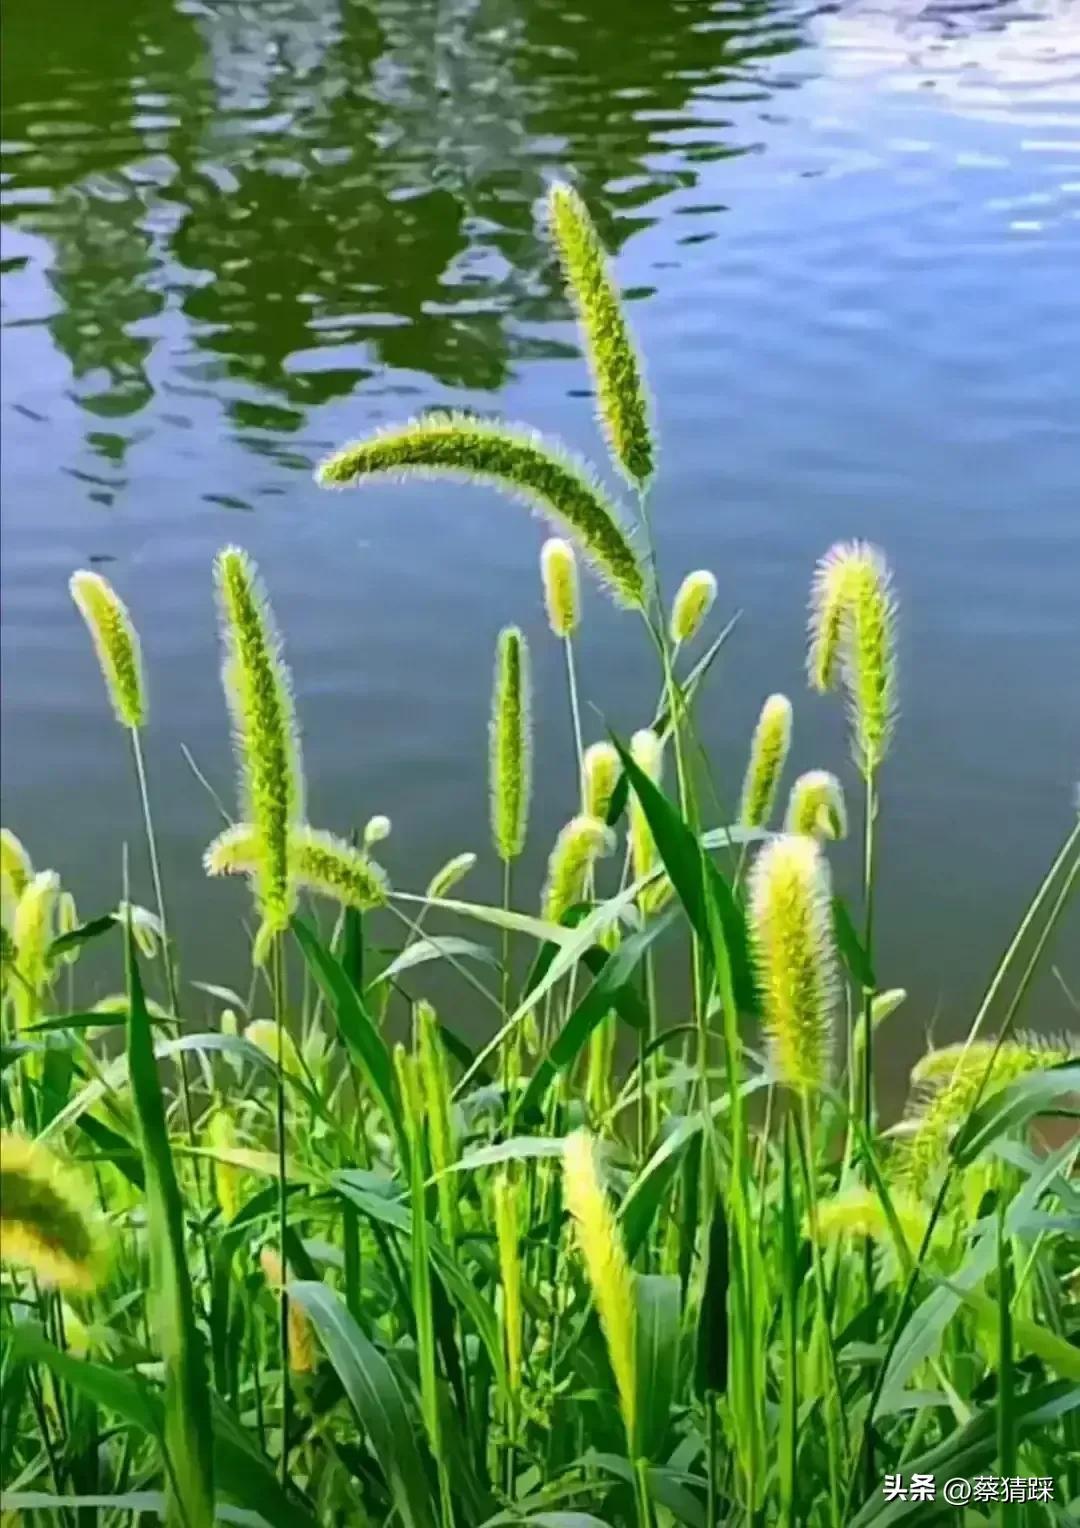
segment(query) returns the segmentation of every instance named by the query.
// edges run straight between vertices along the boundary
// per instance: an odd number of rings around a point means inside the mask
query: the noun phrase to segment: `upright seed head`
[[[656,847],[647,818],[636,792],[631,791],[629,805],[631,861],[635,880],[639,880],[650,874],[656,863]],[[655,732],[646,728],[635,732],[630,743],[630,756],[646,776],[655,784],[659,785],[662,777],[663,753],[661,741]]]
[[[255,1046],[279,1066],[282,1073],[302,1081],[304,1076],[302,1063],[294,1040],[288,1029],[272,1020],[256,1020],[249,1023],[244,1030],[243,1038]]]
[[[639,358],[602,243],[580,196],[566,184],[555,184],[549,192],[548,207],[550,226],[570,296],[577,314],[597,395],[599,414],[615,462],[631,484],[642,488],[653,475],[655,456],[650,420],[650,407]]]
[[[517,1211],[517,1191],[505,1171],[496,1176],[493,1187],[494,1212],[501,1284],[503,1293],[503,1322],[509,1387],[511,1394],[516,1396],[520,1389],[522,1362],[522,1318],[521,1265],[519,1247],[520,1236]]]
[[[613,834],[599,818],[580,815],[568,822],[559,833],[549,859],[547,877],[543,897],[543,917],[549,921],[558,924],[569,909],[583,899],[589,872],[598,857],[610,852],[613,845]]]
[[[73,894],[67,891],[62,891],[58,898],[56,909],[56,931],[58,937],[73,933],[79,926],[79,916],[76,902]],[[61,954],[60,959],[67,965],[73,965],[79,958],[79,949],[76,945]]]
[[[583,758],[583,794],[582,809],[585,815],[605,823],[621,770],[621,764],[617,750],[609,742],[598,742],[591,745],[585,750]]]
[[[20,979],[15,985],[20,1023],[32,1022],[32,1009],[49,983],[49,952],[54,934],[56,907],[60,891],[59,877],[54,870],[36,872],[25,886],[15,908],[11,933],[16,952],[16,964]]]
[[[580,605],[576,557],[570,543],[554,536],[544,543],[541,553],[541,571],[545,605],[551,630],[558,637],[565,638],[571,635],[577,626],[580,615]]]
[[[425,894],[428,899],[437,899],[443,897],[468,874],[477,862],[477,855],[469,850],[453,857],[442,866],[431,879]]]
[[[292,1373],[297,1375],[312,1374],[316,1368],[316,1347],[310,1320],[303,1306],[294,1300],[289,1300],[287,1314],[287,1342],[289,1367]],[[285,1285],[285,1272],[280,1255],[272,1248],[266,1245],[260,1253],[260,1264],[268,1285],[279,1296]]]
[[[289,829],[303,817],[303,782],[290,682],[269,606],[250,558],[242,550],[230,546],[217,555],[215,571],[225,655],[223,679],[233,723],[244,816],[258,834],[259,854],[253,878],[265,929],[272,934],[286,929],[296,900],[289,874]]]
[[[80,570],[71,577],[69,586],[72,597],[89,630],[109,697],[119,723],[130,729],[140,728],[146,721],[146,702],[139,641],[128,611],[107,580],[95,573]]]
[[[890,571],[882,553],[865,542],[854,542],[835,545],[818,564],[812,586],[808,669],[811,686],[823,692],[834,686],[838,668],[843,679],[851,714],[855,760],[865,777],[875,772],[886,755],[895,719],[897,678],[896,643],[896,604]]]
[[[635,1452],[637,1437],[636,1354],[636,1316],[634,1283],[620,1232],[598,1174],[592,1137],[581,1129],[565,1137],[563,1151],[565,1201],[575,1226],[578,1246],[583,1258],[609,1354],[631,1458]]]
[[[506,863],[522,853],[526,835],[531,785],[531,700],[529,658],[526,640],[518,627],[507,627],[500,632],[497,644],[490,730],[490,781],[492,833],[497,854]]]
[[[224,1222],[228,1223],[234,1218],[240,1207],[240,1188],[241,1170],[223,1156],[214,1160],[214,1175],[216,1194]],[[210,1120],[206,1134],[213,1149],[224,1154],[234,1149],[237,1143],[231,1118],[223,1106],[215,1111]]]
[[[457,1159],[457,1144],[451,1104],[451,1090],[444,1047],[435,1010],[429,1003],[420,1000],[415,1011],[416,1046],[419,1065],[419,1077],[427,1122],[432,1170],[438,1174],[437,1192],[444,1237],[452,1246],[456,1238],[459,1224],[457,1188],[449,1171]]]
[[[838,981],[831,920],[830,882],[826,862],[814,838],[786,834],[772,840],[760,851],[752,871],[749,892],[750,931],[773,1067],[779,1080],[802,1095],[818,1091],[829,1079]]]
[[[717,592],[717,582],[713,573],[707,570],[697,570],[686,575],[676,593],[671,610],[670,633],[672,642],[678,646],[689,643],[697,633],[714,604]]]
[[[0,832],[0,887],[2,891],[5,910],[10,906],[12,911],[33,874],[33,866],[29,855],[16,835],[4,827]]]
[[[99,1286],[108,1270],[111,1247],[110,1230],[95,1209],[91,1190],[75,1166],[62,1160],[46,1147],[19,1134],[4,1131],[0,1133],[0,1256],[6,1263],[30,1269],[42,1283],[67,1291],[88,1292]]]
[[[455,413],[434,413],[342,448],[318,468],[317,480],[323,487],[342,487],[386,475],[432,477],[486,484],[525,504],[570,535],[620,605],[643,610],[647,597],[644,574],[616,509],[588,467],[526,429]]]
[[[843,839],[847,834],[847,818],[842,788],[836,776],[825,770],[814,770],[800,775],[793,785],[788,803],[784,826],[785,832],[835,840]]]
[[[743,827],[757,828],[766,826],[773,808],[780,779],[790,747],[792,724],[792,709],[790,701],[782,694],[773,694],[766,699],[753,735],[749,760],[742,790],[739,821]]]

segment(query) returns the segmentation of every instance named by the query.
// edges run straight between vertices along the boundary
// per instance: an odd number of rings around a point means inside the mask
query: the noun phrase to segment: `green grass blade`
[[[679,1388],[679,1362],[681,1306],[678,1278],[672,1275],[638,1274],[635,1279],[636,1311],[636,1367],[639,1427],[638,1452],[641,1458],[659,1460],[670,1425],[672,1407]]]
[[[210,1425],[210,1397],[202,1339],[195,1320],[194,1300],[185,1241],[183,1207],[171,1153],[150,1020],[145,1001],[130,924],[125,935],[129,1010],[127,1056],[146,1183],[146,1208],[155,1327],[166,1372],[164,1437],[171,1468],[166,1489],[166,1528],[207,1528],[214,1520],[213,1452]]]
[[[436,1528],[428,1475],[416,1441],[416,1429],[391,1366],[377,1348],[366,1338],[339,1298],[323,1284],[308,1282],[289,1284],[288,1295],[302,1305],[315,1327],[383,1471],[403,1528]]]

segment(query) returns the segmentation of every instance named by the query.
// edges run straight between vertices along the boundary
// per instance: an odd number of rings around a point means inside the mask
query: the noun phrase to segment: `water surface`
[[[652,504],[668,582],[695,565],[716,569],[722,615],[744,610],[701,715],[722,784],[733,793],[760,700],[776,688],[796,698],[794,767],[837,766],[854,791],[838,706],[807,695],[801,678],[805,595],[814,560],[837,537],[868,536],[889,550],[902,600],[902,723],[883,787],[879,977],[913,993],[892,1040],[897,1075],[930,1023],[954,1034],[1070,823],[1080,756],[1080,28],[1075,0],[569,0],[54,1],[47,26],[30,0],[7,6],[3,71],[3,629],[4,817],[93,910],[117,891],[122,837],[135,834],[126,758],[65,584],[75,566],[100,566],[130,602],[143,635],[154,703],[148,750],[171,895],[191,977],[239,980],[238,889],[204,885],[198,855],[219,819],[180,753],[186,743],[214,788],[231,801],[232,772],[217,673],[209,563],[223,542],[242,542],[264,569],[296,673],[313,820],[342,830],[380,810],[395,820],[386,860],[400,884],[417,884],[454,851],[486,848],[485,724],[492,644],[502,623],[520,621],[535,644],[538,793],[521,895],[530,899],[571,787],[560,654],[545,630],[535,570],[542,527],[483,493],[432,485],[331,496],[314,488],[311,467],[341,440],[435,404],[522,417],[599,457],[586,374],[535,209],[552,176],[577,183],[614,251],[658,399],[663,461]],[[590,591],[578,652],[585,698],[621,729],[640,725],[652,703],[650,660],[634,624]],[[1048,1029],[1074,1017],[1062,981],[1080,992],[1079,942],[1063,936],[1032,1017]],[[495,893],[490,861],[473,891]]]

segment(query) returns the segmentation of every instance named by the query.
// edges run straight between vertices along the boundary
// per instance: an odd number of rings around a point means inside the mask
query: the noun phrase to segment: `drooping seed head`
[[[582,808],[585,815],[606,822],[611,803],[621,772],[621,764],[617,750],[612,744],[602,741],[591,745],[585,750],[583,760],[583,797]]]
[[[322,487],[342,487],[389,475],[396,477],[426,476],[487,484],[524,503],[570,535],[620,605],[642,609],[647,601],[644,574],[614,507],[590,469],[529,430],[456,413],[434,413],[342,448],[321,465],[315,477]]]
[[[848,621],[852,588],[861,558],[860,543],[839,543],[830,549],[818,563],[814,572],[811,589],[807,667],[810,686],[821,694],[835,688],[842,645],[845,638],[845,626]]]
[[[750,934],[773,1066],[779,1080],[800,1094],[814,1093],[826,1084],[830,1073],[838,980],[832,929],[829,870],[815,839],[785,834],[768,842],[759,853],[751,875],[749,893]]]
[[[713,573],[707,570],[697,570],[686,575],[676,593],[671,610],[670,633],[672,642],[678,646],[689,643],[697,633],[714,604],[717,592],[717,582]]]
[[[93,572],[79,570],[71,578],[69,586],[72,597],[90,632],[109,698],[119,722],[130,730],[140,728],[146,721],[146,701],[139,640],[127,609],[106,579]]]
[[[550,855],[542,905],[544,919],[558,924],[567,911],[583,899],[589,872],[597,858],[611,851],[614,836],[600,819],[580,814],[566,824],[560,832]]]
[[[788,803],[784,827],[786,832],[834,840],[844,839],[847,834],[847,818],[842,788],[836,776],[828,771],[814,770],[800,775],[793,785]]]
[[[820,1201],[817,1207],[817,1236],[822,1245],[843,1247],[869,1238],[891,1252],[895,1250],[895,1235],[883,1202],[875,1191],[863,1185],[855,1185]],[[890,1194],[893,1210],[909,1257],[914,1258],[921,1245],[929,1218],[929,1209],[902,1187],[894,1186]]]
[[[529,655],[526,640],[518,627],[508,627],[500,632],[497,644],[490,728],[490,785],[492,833],[496,851],[504,863],[517,858],[523,850],[526,835],[531,787],[531,697]]]
[[[634,1283],[621,1234],[598,1174],[593,1138],[583,1129],[566,1136],[563,1148],[564,1198],[575,1227],[577,1243],[584,1262],[607,1346],[631,1457],[637,1441],[636,1348],[636,1315]]]
[[[270,609],[252,561],[242,550],[230,546],[217,556],[215,571],[225,655],[223,678],[233,723],[235,747],[241,783],[242,815],[258,833],[260,849],[253,878],[265,928],[272,934],[286,928],[296,899],[289,878],[289,828],[303,819],[303,780],[290,683]]]
[[[643,487],[654,473],[655,453],[650,420],[650,406],[640,361],[603,245],[580,195],[563,183],[551,187],[548,198],[549,222],[570,297],[576,311],[596,391],[599,415],[615,462],[632,485]]]
[[[63,890],[58,897],[56,908],[56,932],[58,937],[75,932],[79,925],[79,916],[76,902],[73,894]],[[60,954],[60,959],[67,965],[72,965],[79,959],[79,949],[77,945]]]
[[[389,889],[389,882],[384,870],[361,850],[334,834],[302,825],[291,829],[289,835],[289,866],[293,884],[344,906],[366,911],[385,904]]]
[[[392,829],[391,819],[385,815],[379,814],[371,817],[365,826],[363,834],[363,843],[366,849],[389,837]]]
[[[96,1210],[91,1190],[75,1166],[66,1162],[39,1143],[8,1131],[0,1132],[0,1255],[5,1263],[30,1269],[42,1283],[67,1291],[88,1292],[99,1286],[108,1271],[111,1243],[109,1229]]]
[[[576,557],[570,543],[554,536],[544,543],[541,553],[541,571],[545,605],[551,630],[558,637],[565,638],[571,635],[578,624],[580,613],[580,603]]]
[[[766,699],[753,735],[748,765],[743,784],[738,822],[744,827],[757,828],[766,826],[773,810],[780,779],[790,747],[792,724],[792,709],[790,701],[784,695],[774,694]]]
[[[231,825],[216,836],[207,847],[203,855],[203,864],[206,875],[214,877],[224,875],[255,875],[261,850],[261,841],[254,825],[247,823],[237,823]]]
[[[635,881],[644,878],[656,867],[656,847],[646,815],[636,792],[631,790],[629,804],[631,861]],[[663,747],[660,739],[654,731],[648,728],[635,731],[630,744],[630,753],[633,760],[652,783],[660,785],[663,766]]]
[[[453,857],[442,866],[431,879],[425,894],[428,899],[437,899],[443,897],[469,873],[477,862],[477,855],[469,850]]]
[[[518,1190],[506,1172],[501,1172],[495,1179],[493,1187],[494,1214],[503,1300],[503,1324],[509,1389],[514,1396],[520,1391],[522,1363],[522,1312],[520,1234],[517,1207]]]

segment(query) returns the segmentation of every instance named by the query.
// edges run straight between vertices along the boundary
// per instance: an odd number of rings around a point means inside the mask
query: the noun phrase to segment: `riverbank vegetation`
[[[647,387],[606,257],[578,196],[561,186],[549,198],[551,234],[578,314],[610,455],[632,509],[623,509],[588,465],[522,427],[456,414],[432,414],[344,447],[318,469],[323,485],[347,488],[382,476],[437,475],[485,485],[495,514],[523,500],[554,532],[538,574],[568,687],[566,735],[533,737],[529,651],[523,632],[498,637],[490,728],[491,847],[504,889],[495,905],[472,900],[467,885],[478,845],[464,851],[412,890],[392,885],[379,860],[387,819],[327,826],[306,798],[298,710],[268,598],[250,558],[228,547],[216,559],[224,680],[237,757],[239,797],[205,851],[208,877],[243,876],[251,891],[252,984],[246,994],[193,981],[168,928],[168,866],[160,864],[142,738],[152,716],[133,617],[108,583],[81,571],[71,580],[118,724],[127,733],[145,837],[131,848],[130,878],[148,873],[148,907],[127,888],[115,908],[84,921],[54,871],[5,830],[2,1084],[2,1430],[4,1509],[12,1522],[704,1528],[715,1523],[883,1528],[938,1509],[946,1480],[986,1478],[963,1522],[1065,1523],[1080,1497],[1080,1284],[1073,1128],[1080,1071],[1071,1039],[1026,1031],[1025,999],[1076,890],[1080,832],[1066,817],[1060,850],[957,1042],[929,1049],[915,1068],[903,1117],[881,1117],[875,1076],[883,1026],[921,1023],[875,973],[876,836],[898,716],[896,625],[901,616],[884,554],[859,540],[823,554],[811,583],[807,681],[847,704],[852,761],[837,770],[784,777],[795,711],[791,697],[766,699],[751,739],[741,789],[714,779],[695,730],[695,707],[730,628],[713,631],[716,578],[693,570],[667,603],[656,581],[649,499],[658,455]],[[657,690],[628,739],[604,731],[578,697],[578,579],[583,571],[625,609],[627,636],[654,650]],[[578,761],[543,885],[528,885],[518,863],[529,834],[534,755]],[[79,964],[89,947],[113,955],[118,993],[79,1007]],[[857,835],[862,884],[842,897],[829,871],[835,841]],[[931,1477],[939,1505],[882,1487],[886,1477]],[[1050,1493],[1007,1501],[996,1482],[1027,1477]],[[686,980],[670,995],[656,959],[661,943]],[[433,971],[446,975],[438,1010],[430,1000]]]

